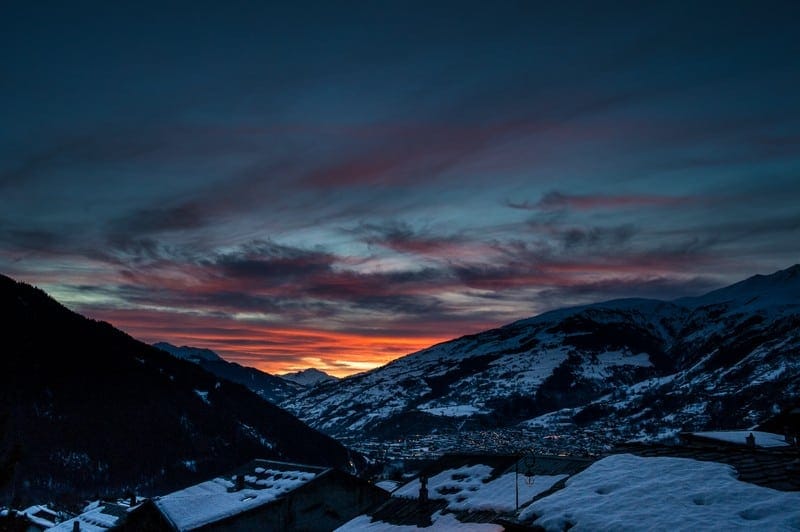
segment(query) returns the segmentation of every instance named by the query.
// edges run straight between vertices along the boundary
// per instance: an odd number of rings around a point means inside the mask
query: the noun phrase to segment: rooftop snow
[[[272,469],[268,467],[254,467],[251,472],[245,475],[246,487],[239,491],[231,491],[234,487],[234,477],[219,477],[155,499],[155,503],[165,516],[180,530],[190,530],[271,502],[313,479],[318,473],[313,471]]]
[[[114,527],[119,524],[120,519],[127,513],[131,507],[128,501],[120,501],[116,503],[110,503],[99,501],[94,501],[85,507],[83,513],[75,517],[62,522],[54,527],[47,529],[48,532],[73,532],[75,520],[79,523],[81,532],[103,532]]]
[[[750,433],[755,437],[755,445],[758,447],[782,447],[790,445],[785,441],[784,436],[767,432],[742,430],[744,431],[724,431],[696,432],[691,434],[701,437],[736,444],[746,445],[746,439]]]
[[[424,528],[425,531],[438,532],[448,532],[456,530],[463,532],[501,532],[505,529],[499,525],[488,523],[463,523],[459,521],[451,514],[446,514],[442,515],[439,511],[431,515],[432,525]],[[346,523],[335,531],[338,532],[356,532],[361,531],[384,532],[410,532],[422,530],[416,526],[408,525],[395,525],[381,521],[372,522],[370,516],[366,515],[361,515]]]
[[[727,530],[788,530],[800,528],[800,493],[777,491],[737,480],[734,468],[724,464],[680,458],[642,458],[627,453],[604,458],[568,480],[565,488],[533,503],[520,514],[521,519],[554,531],[569,529],[575,532],[597,530]]]
[[[31,522],[41,527],[52,527],[57,520],[57,513],[44,505],[34,505],[22,511],[22,513],[26,515]]]
[[[465,510],[469,511],[488,510],[499,512],[510,512],[516,509],[515,480],[519,488],[519,501],[522,506],[540,493],[548,490],[557,482],[568,475],[549,476],[539,475],[532,477],[532,482],[526,481],[526,477],[510,472],[490,480],[493,468],[482,463],[443,471],[431,477],[427,484],[429,499],[443,499],[447,501],[447,509],[453,511]],[[392,493],[395,497],[418,498],[420,485],[419,479],[415,479]]]

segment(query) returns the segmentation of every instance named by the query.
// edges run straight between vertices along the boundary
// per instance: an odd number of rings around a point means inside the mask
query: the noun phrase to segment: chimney
[[[80,532],[81,530],[80,522],[76,519],[73,522],[72,531],[75,532]]]
[[[135,494],[131,494],[130,499],[130,507],[134,507],[137,503],[137,499]]]
[[[244,489],[245,487],[245,479],[243,474],[237,474],[235,478],[235,491],[240,491]]]
[[[751,448],[755,448],[756,446],[755,442],[755,438],[752,432],[746,437],[746,443],[747,447]]]

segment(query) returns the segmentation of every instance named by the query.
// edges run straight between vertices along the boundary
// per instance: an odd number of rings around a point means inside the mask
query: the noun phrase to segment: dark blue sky
[[[0,22],[0,272],[39,285],[76,310],[109,321],[143,339],[209,346],[236,360],[273,371],[313,365],[343,374],[368,367],[433,342],[522,318],[553,307],[624,296],[680,297],[797,263],[800,235],[800,2],[634,2],[366,3],[164,2],[6,2]]]

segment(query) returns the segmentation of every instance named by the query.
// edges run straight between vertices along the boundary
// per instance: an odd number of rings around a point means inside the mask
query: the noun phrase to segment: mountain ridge
[[[88,319],[64,307],[40,289],[0,275],[0,314],[4,316],[4,353],[0,360],[0,375],[6,384],[0,386],[0,493],[4,499],[12,492],[23,502],[45,497],[51,500],[72,500],[84,497],[133,491],[144,495],[167,490],[234,467],[255,457],[280,459],[349,469],[362,460],[336,441],[312,429],[287,412],[267,402],[241,385],[212,375],[193,363],[181,360],[137,340],[107,323]]]
[[[615,432],[611,424],[625,425],[616,435],[623,438],[687,429],[717,428],[737,421],[756,423],[769,414],[777,402],[789,402],[800,393],[800,362],[792,349],[800,347],[797,325],[800,321],[800,265],[765,276],[755,276],[698,297],[668,301],[630,298],[554,310],[483,332],[457,338],[402,357],[382,367],[301,394],[283,404],[316,427],[339,438],[352,439],[359,432],[378,439],[403,437],[424,432],[517,427],[528,418],[552,427],[542,415],[584,427]],[[611,400],[625,392],[627,404]],[[665,415],[666,421],[657,420],[656,411]]]
[[[166,342],[159,342],[152,345],[180,359],[188,360],[198,365],[207,371],[222,378],[241,384],[271,403],[278,404],[294,396],[306,387],[301,385],[257,369],[226,360],[210,349],[187,346],[178,347]]]

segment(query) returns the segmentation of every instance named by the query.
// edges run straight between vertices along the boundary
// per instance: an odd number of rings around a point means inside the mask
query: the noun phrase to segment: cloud
[[[485,257],[491,250],[490,246],[480,241],[461,234],[441,234],[426,228],[416,229],[407,223],[395,221],[378,224],[374,223],[363,223],[348,232],[370,246],[376,246],[402,254],[413,255],[452,262],[474,260],[480,257]]]
[[[537,201],[533,203],[526,200],[521,202],[506,201],[506,205],[514,209],[533,211],[551,211],[569,209],[583,211],[606,209],[626,209],[652,207],[676,207],[695,201],[697,199],[686,197],[655,195],[585,195],[567,194],[557,191],[552,191],[545,194]]]
[[[244,246],[237,251],[221,255],[203,263],[211,268],[218,270],[224,276],[233,279],[247,279],[259,282],[271,282],[282,283],[297,278],[320,275],[331,271],[333,264],[337,260],[335,256],[327,252],[316,250],[311,250],[277,244],[270,241],[256,241]]]
[[[134,125],[122,122],[103,127],[94,127],[87,131],[71,130],[69,134],[45,137],[40,146],[27,153],[17,153],[6,159],[5,167],[0,169],[0,188],[26,186],[37,180],[58,178],[63,171],[84,170],[88,168],[107,168],[118,163],[150,166],[179,162],[203,160],[207,161],[233,155],[255,155],[269,146],[270,136],[275,132],[268,129],[236,126],[202,126],[177,123],[149,123]]]
[[[209,214],[199,206],[192,203],[184,203],[179,205],[168,207],[155,207],[139,209],[113,220],[110,224],[110,231],[112,235],[128,236],[133,235],[147,235],[161,232],[200,228],[209,223]]]

